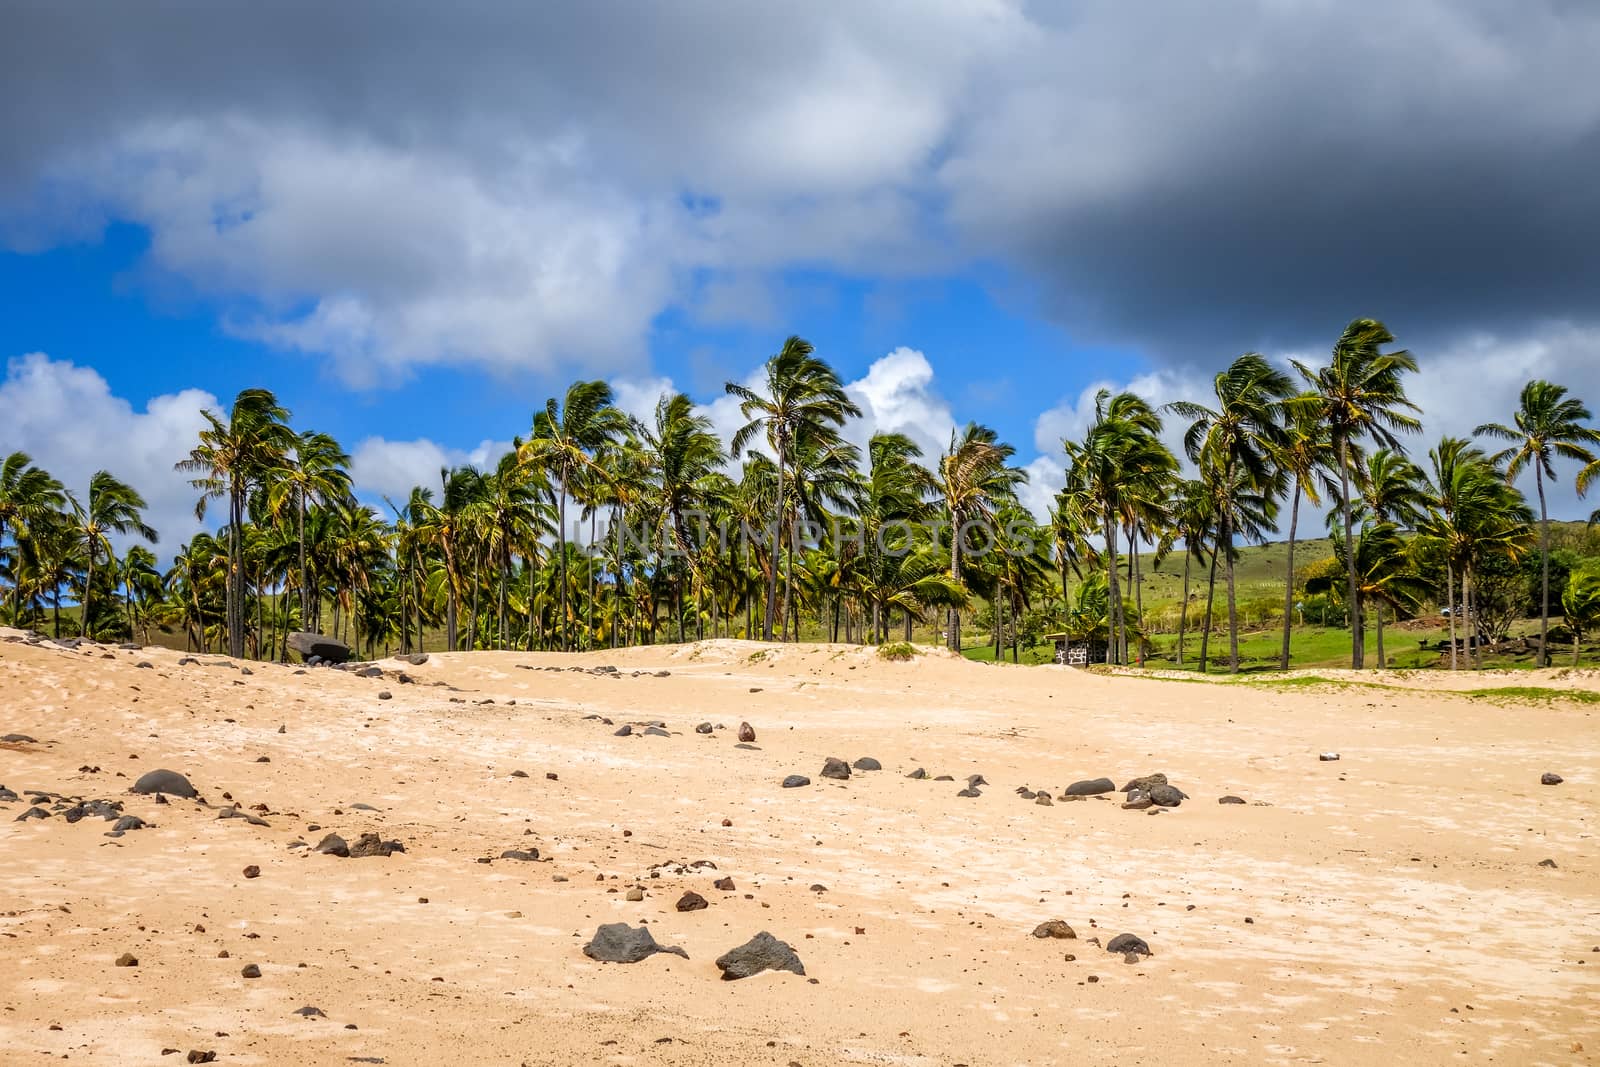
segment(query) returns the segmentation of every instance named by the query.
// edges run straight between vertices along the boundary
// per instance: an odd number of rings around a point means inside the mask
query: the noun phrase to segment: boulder
[[[1218,798],[1218,803],[1225,805],[1242,805],[1246,803],[1243,798],[1233,795],[1226,795]]]
[[[1541,776],[1540,781],[1542,785],[1551,786],[1561,784],[1564,780],[1560,775],[1553,772],[1544,772]]]
[[[877,771],[882,770],[881,764],[877,759],[870,757],[861,757],[855,761],[852,765],[855,770],[866,771]]]
[[[422,665],[428,662],[429,654],[425,652],[420,652],[407,655],[403,655],[396,658],[403,662],[416,666]]]
[[[689,889],[680,897],[675,906],[677,911],[686,912],[706,909],[709,905],[707,900],[701,895]]]
[[[591,940],[583,946],[584,955],[601,962],[635,963],[658,953],[671,953],[688,960],[687,952],[678,947],[661,945],[656,942],[648,928],[643,926],[632,928],[625,923],[612,923],[600,925]]]
[[[537,848],[528,850],[516,849],[506,850],[501,853],[499,858],[526,861],[536,861],[540,858]]]
[[[756,735],[752,726],[747,722],[741,722],[738,731],[738,741],[744,743],[753,743],[756,739]]]
[[[797,788],[809,786],[812,782],[808,777],[801,775],[789,775],[782,780],[782,788]]]
[[[1127,932],[1116,936],[1106,943],[1106,950],[1111,953],[1125,955],[1132,954],[1146,956],[1152,955],[1148,944],[1142,939]]]
[[[713,725],[709,722],[702,722],[695,727],[695,732],[699,734],[703,734],[710,735],[713,731]]]
[[[907,775],[907,778],[915,780],[924,780],[929,777],[925,769],[919,767]]]
[[[769,970],[781,970],[804,976],[805,971],[802,963],[790,945],[763,931],[744,944],[728,951],[716,959],[716,965],[722,972],[723,980],[738,980]]]
[[[1155,773],[1133,779],[1123,786],[1120,791],[1126,793],[1137,791],[1143,793],[1149,793],[1154,786],[1168,784],[1167,776],[1163,773]]]
[[[315,633],[297,631],[289,634],[286,641],[288,647],[301,655],[303,660],[308,662],[314,657],[323,662],[338,664],[346,662],[350,657],[350,647],[338,639]]]
[[[1097,795],[1116,791],[1115,783],[1110,779],[1104,777],[1091,780],[1080,780],[1069,785],[1065,791],[1064,796],[1086,796]]]
[[[349,858],[386,857],[395,852],[404,852],[404,846],[400,842],[392,840],[386,841],[381,839],[378,834],[371,832],[360,834],[356,843],[349,847]]]
[[[822,777],[844,780],[851,778],[851,771],[849,765],[839,758],[828,757],[821,772]]]
[[[166,769],[155,769],[141,776],[131,788],[132,792],[140,794],[163,794],[174,795],[186,798],[192,798],[198,795],[197,791],[184,775]]]
[[[1188,795],[1170,784],[1163,783],[1154,785],[1149,789],[1148,796],[1154,804],[1163,807],[1177,807]]]
[[[347,842],[337,834],[329,833],[323,837],[314,848],[315,852],[342,857],[349,857],[350,851]]]
[[[1041,924],[1034,929],[1033,936],[1040,939],[1052,938],[1057,939],[1075,939],[1077,935],[1070,925],[1061,920],[1051,920]]]

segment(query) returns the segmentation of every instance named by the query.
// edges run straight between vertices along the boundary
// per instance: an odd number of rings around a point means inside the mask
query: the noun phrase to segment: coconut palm
[[[1228,487],[1240,482],[1261,493],[1268,500],[1277,495],[1283,480],[1283,471],[1273,461],[1287,441],[1281,422],[1293,387],[1290,378],[1257,353],[1245,353],[1213,379],[1216,408],[1186,401],[1173,402],[1168,409],[1192,422],[1184,438],[1185,451],[1201,470],[1203,479],[1218,480]],[[1237,519],[1232,494],[1218,497],[1217,521],[1220,550],[1224,558],[1230,633],[1230,672],[1238,671],[1238,624],[1233,547]]]
[[[1584,634],[1593,632],[1600,627],[1600,572],[1584,571],[1571,575],[1561,601],[1564,618],[1572,635],[1573,655],[1573,667],[1578,665],[1581,639]]]
[[[1316,397],[1309,410],[1327,428],[1339,476],[1340,521],[1345,544],[1347,571],[1347,596],[1352,634],[1352,668],[1362,668],[1364,656],[1363,622],[1360,616],[1352,522],[1351,481],[1354,449],[1366,437],[1385,447],[1400,449],[1397,433],[1420,431],[1420,423],[1412,413],[1421,410],[1405,396],[1404,373],[1417,371],[1416,359],[1406,350],[1384,352],[1383,348],[1395,339],[1382,323],[1373,319],[1356,319],[1347,326],[1333,348],[1329,365],[1314,371],[1298,361],[1293,364]]]
[[[1014,496],[1017,486],[1026,481],[1026,471],[1007,465],[1015,453],[1014,447],[999,440],[994,429],[969,422],[962,430],[952,432],[950,445],[940,460],[937,476],[938,491],[943,499],[949,522],[951,580],[958,585],[963,584],[961,564],[963,546],[969,527],[978,527],[986,531],[992,550],[995,533],[995,507]],[[961,647],[959,610],[952,606],[948,614],[947,642],[951,650],[959,652]]]
[[[111,534],[135,534],[154,545],[159,539],[157,532],[143,520],[142,513],[147,503],[138,492],[103,469],[92,476],[85,504],[69,496],[72,518],[72,528],[82,547],[85,573],[80,605],[83,634],[92,637],[94,616],[92,599],[96,569],[102,559],[114,564],[115,556],[110,540]]]
[[[605,381],[579,381],[572,384],[562,399],[549,398],[544,409],[535,414],[529,439],[518,449],[522,460],[538,464],[559,487],[558,534],[558,559],[561,570],[560,589],[561,634],[563,651],[573,650],[569,596],[567,538],[567,501],[579,477],[605,477],[604,471],[595,463],[595,454],[627,428],[627,418],[615,407],[612,389]]]
[[[46,471],[34,465],[28,453],[16,451],[9,454],[0,465],[0,549],[4,548],[5,538],[8,532],[13,540],[11,568],[13,572],[12,622],[21,625],[21,585],[17,573],[20,568],[20,552],[33,524],[48,521],[66,507],[66,494],[61,484]]]
[[[1549,656],[1546,644],[1550,606],[1549,524],[1544,479],[1556,477],[1553,459],[1558,457],[1583,463],[1586,471],[1597,462],[1592,446],[1600,443],[1600,433],[1584,425],[1593,415],[1579,399],[1567,396],[1567,388],[1542,380],[1530,380],[1521,391],[1519,409],[1513,414],[1514,427],[1490,422],[1476,427],[1474,434],[1514,443],[1490,459],[1505,465],[1506,478],[1513,480],[1528,466],[1533,469],[1539,502],[1541,570],[1540,666],[1548,666]],[[1580,491],[1587,487],[1589,478],[1580,472]]]
[[[121,564],[121,575],[124,592],[124,609],[129,623],[130,635],[141,634],[144,643],[149,643],[149,626],[166,598],[156,556],[146,547],[136,544],[129,547]]]
[[[777,480],[769,550],[771,557],[762,639],[772,641],[777,608],[777,567],[788,503],[785,480],[800,445],[822,449],[834,442],[847,417],[860,417],[861,411],[849,397],[833,368],[815,355],[813,345],[798,336],[791,336],[764,366],[765,379],[760,390],[729,381],[724,391],[740,400],[741,415],[749,421],[735,433],[730,444],[730,454],[737,459],[759,432],[763,433],[776,461]]]
[[[1370,517],[1380,524],[1390,523],[1403,530],[1414,529],[1423,519],[1429,503],[1425,474],[1409,459],[1393,449],[1381,448],[1368,455],[1356,473],[1356,484],[1361,496],[1351,513],[1359,519]],[[1387,601],[1381,599],[1375,602],[1374,615],[1378,668],[1387,667],[1384,640],[1384,608]],[[1364,614],[1365,599],[1358,602],[1358,613]],[[1358,584],[1358,598],[1362,594]]]
[[[1337,492],[1337,486],[1326,473],[1333,468],[1335,458],[1326,428],[1315,415],[1311,403],[1293,402],[1287,408],[1283,427],[1284,439],[1273,453],[1273,460],[1292,484],[1285,575],[1285,595],[1280,669],[1289,670],[1291,636],[1294,614],[1295,569],[1294,565],[1300,503],[1303,496],[1313,507],[1321,507],[1321,492]]]
[[[348,469],[350,458],[334,438],[324,433],[306,432],[294,437],[282,457],[282,463],[270,473],[269,502],[273,517],[281,519],[291,507],[295,518],[298,553],[298,588],[302,625],[310,625],[313,617],[311,598],[316,587],[309,575],[305,531],[306,512],[312,504],[328,505],[346,500],[351,493],[351,481]]]
[[[675,592],[679,608],[679,640],[683,640],[682,625],[683,582],[687,571],[692,571],[698,597],[706,577],[686,526],[686,516],[704,502],[707,479],[716,471],[725,457],[709,418],[695,412],[691,399],[684,393],[660,396],[652,424],[636,428],[650,465],[650,473],[661,516],[660,542],[671,542]]]
[[[278,402],[273,393],[264,389],[246,389],[238,394],[226,420],[209,410],[202,413],[208,426],[199,433],[199,444],[175,468],[199,475],[190,484],[201,491],[195,515],[203,520],[209,500],[226,497],[229,507],[228,530],[228,570],[226,588],[226,630],[229,656],[244,657],[245,571],[243,561],[243,529],[249,495],[269,472],[282,467],[284,453],[293,441],[287,426],[288,412]]]

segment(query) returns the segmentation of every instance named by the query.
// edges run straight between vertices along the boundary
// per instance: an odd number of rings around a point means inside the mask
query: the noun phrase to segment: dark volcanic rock
[[[663,737],[670,736],[669,732],[665,729],[661,727],[653,725],[645,728],[641,733],[645,736],[659,736]]]
[[[613,736],[624,737],[632,735],[633,731],[632,726],[628,724],[627,723],[615,730]]]
[[[1148,795],[1141,792],[1129,793],[1126,800],[1120,807],[1129,810],[1144,810],[1152,807],[1155,803]]]
[[[395,657],[401,661],[413,665],[418,666],[428,663],[429,655],[426,651],[412,654]]]
[[[1148,956],[1152,953],[1147,943],[1139,937],[1128,933],[1124,933],[1116,936],[1106,943],[1106,951],[1111,953],[1124,955],[1133,954]]]
[[[15,801],[19,799],[18,795],[14,791],[10,790],[3,786],[0,786],[0,802],[6,802]]]
[[[506,850],[501,853],[499,858],[504,859],[510,859],[526,861],[536,861],[540,858],[537,848],[529,850],[516,849]]]
[[[671,953],[688,960],[688,954],[679,947],[659,945],[647,927],[630,928],[626,923],[612,923],[599,926],[591,941],[583,946],[583,953],[590,958],[603,962],[636,963],[656,953]]]
[[[716,880],[713,884],[714,888],[722,891],[729,892],[735,891],[736,887],[734,882],[731,876],[726,876]]]
[[[709,734],[713,733],[713,725],[709,722],[702,722],[695,727],[695,732],[701,734]]]
[[[1540,781],[1542,785],[1552,786],[1561,784],[1564,780],[1560,775],[1553,772],[1544,772],[1541,776]]]
[[[756,735],[752,726],[747,722],[741,722],[738,731],[738,741],[745,743],[753,743],[756,739]]]
[[[1073,929],[1063,920],[1051,920],[1037,926],[1032,933],[1035,938],[1075,939],[1077,935]]]
[[[1218,803],[1226,805],[1242,805],[1246,803],[1243,798],[1233,795],[1226,795],[1218,798]]]
[[[805,776],[796,774],[787,776],[782,782],[782,788],[797,788],[811,785],[811,780]]]
[[[27,821],[31,819],[46,819],[51,817],[50,813],[42,808],[37,806],[32,806],[16,817],[13,821]]]
[[[132,792],[140,794],[154,794],[158,793],[190,798],[197,796],[197,791],[184,775],[165,769],[155,769],[141,776],[131,788]]]
[[[253,979],[260,978],[262,973],[259,966],[255,964],[247,964],[241,970],[241,976],[247,979]]]
[[[682,895],[675,905],[677,911],[686,912],[706,909],[709,905],[708,901],[701,895],[689,889]]]
[[[1068,786],[1064,795],[1069,796],[1084,796],[1097,795],[1117,791],[1111,779],[1103,778],[1077,781]]]
[[[926,780],[928,775],[925,769],[919,767],[907,775],[907,778],[915,780]]]
[[[976,798],[981,796],[979,790],[973,787],[969,787],[960,791],[956,794],[958,797],[969,798]]]
[[[1039,792],[1035,798],[1036,805],[1045,806],[1053,806],[1052,798],[1048,792]]]
[[[952,782],[955,780],[953,776],[947,775],[940,775],[933,779],[935,782]]]
[[[315,852],[342,857],[347,857],[351,854],[347,842],[337,834],[329,833],[314,847]]]
[[[1121,791],[1125,793],[1134,792],[1148,793],[1154,786],[1168,784],[1168,779],[1164,773],[1156,773],[1132,779],[1122,787]]]
[[[855,770],[866,771],[878,771],[882,770],[881,764],[877,759],[870,757],[861,757],[854,762],[852,766]]]
[[[377,699],[382,700],[388,700],[392,699],[392,692],[385,690],[377,692]]]
[[[850,766],[842,760],[832,757],[828,757],[821,772],[822,777],[844,780],[850,779],[851,774]]]
[[[715,961],[716,965],[722,972],[723,980],[733,980],[745,978],[767,970],[781,970],[804,976],[805,972],[803,965],[791,946],[763,931],[743,945],[730,950]]]
[[[350,657],[350,649],[346,643],[337,639],[310,632],[293,632],[288,635],[286,642],[288,647],[298,653],[308,662],[313,656],[322,662],[337,664],[346,662]]]
[[[396,852],[404,852],[404,846],[398,841],[381,839],[377,833],[367,832],[359,836],[356,843],[349,847],[350,858],[387,857]]]
[[[376,666],[367,666],[360,669],[355,672],[358,677],[367,678],[381,678],[383,675],[383,670]]]
[[[36,739],[28,735],[19,733],[8,733],[0,737],[0,742],[16,744],[33,744],[37,743]]]
[[[1148,794],[1154,804],[1163,807],[1177,807],[1187,795],[1175,787],[1168,784],[1156,784],[1151,787]]]

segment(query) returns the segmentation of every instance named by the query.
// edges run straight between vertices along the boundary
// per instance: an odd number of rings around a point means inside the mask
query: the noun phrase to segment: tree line
[[[1469,439],[1446,437],[1416,456],[1405,446],[1422,428],[1405,386],[1417,364],[1378,320],[1355,319],[1335,342],[1326,365],[1278,367],[1258,353],[1243,354],[1213,378],[1213,397],[1158,406],[1132,392],[1101,392],[1082,438],[1062,442],[1065,485],[1042,523],[1018,499],[1027,475],[992,428],[969,422],[933,457],[903,434],[876,433],[862,452],[844,432],[860,413],[834,369],[800,337],[788,338],[754,386],[727,383],[746,422],[724,443],[685,393],[663,394],[649,419],[624,414],[605,381],[579,381],[535,412],[528,430],[493,467],[455,466],[383,511],[355,499],[346,451],[328,434],[298,429],[271,391],[244,389],[226,412],[208,412],[192,451],[179,464],[197,491],[197,516],[224,520],[180,547],[165,571],[147,544],[114,552],[113,537],[157,543],[140,493],[105,470],[94,474],[81,497],[17,451],[0,464],[0,616],[18,625],[62,625],[89,637],[149,637],[152,627],[185,633],[189,647],[267,659],[287,656],[287,634],[302,629],[331,633],[367,650],[414,650],[440,629],[446,649],[589,649],[724,636],[798,641],[803,625],[824,639],[880,643],[933,622],[956,651],[975,616],[1017,658],[1024,620],[1044,620],[1117,663],[1143,663],[1152,641],[1143,599],[1144,571],[1180,551],[1184,568],[1176,660],[1185,658],[1195,581],[1206,589],[1196,616],[1201,670],[1214,659],[1209,641],[1225,614],[1230,670],[1239,662],[1238,550],[1287,528],[1281,666],[1288,667],[1295,606],[1314,599],[1351,631],[1351,666],[1362,667],[1369,623],[1384,667],[1384,625],[1433,603],[1449,615],[1451,666],[1477,661],[1496,628],[1482,586],[1537,550],[1541,565],[1539,654],[1544,663],[1552,608],[1576,636],[1600,623],[1600,576],[1574,574],[1552,604],[1547,495],[1559,459],[1574,463],[1580,496],[1600,471],[1591,412],[1559,384],[1529,381],[1509,424],[1484,424]],[[1302,506],[1328,506],[1329,561],[1308,571],[1294,567]],[[1514,483],[1532,469],[1538,515]],[[1170,421],[1189,468],[1162,439]]]

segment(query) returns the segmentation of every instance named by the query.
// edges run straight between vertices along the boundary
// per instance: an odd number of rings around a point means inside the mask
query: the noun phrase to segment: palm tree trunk
[[[770,541],[771,567],[768,577],[767,600],[763,628],[763,640],[772,642],[777,604],[777,586],[779,558],[779,546],[785,509],[784,482],[786,459],[786,444],[781,437],[778,442],[777,489],[772,537]]]
[[[1542,585],[1539,666],[1550,666],[1547,648],[1550,584],[1549,531],[1545,491],[1542,478],[1541,465],[1536,461],[1534,465],[1538,495],[1540,504],[1542,571]]]
[[[997,580],[993,605],[994,611],[994,632],[993,637],[994,651],[994,661],[998,663],[1003,661],[1002,654],[1002,646],[1004,627],[1004,599],[1000,591],[1001,587]]]
[[[1380,601],[1375,599],[1374,608],[1376,639],[1377,667],[1381,670],[1386,668],[1386,660],[1384,640],[1384,604]]]
[[[307,579],[307,557],[305,537],[305,526],[306,502],[304,486],[301,486],[298,494],[297,529],[301,619],[304,626],[309,620],[310,611],[308,599],[309,587]]]
[[[568,652],[572,651],[568,613],[568,566],[566,546],[566,524],[567,478],[564,473],[562,480],[562,488],[560,497],[559,512],[558,549],[560,553],[560,598],[562,649]]]
[[[1185,643],[1188,609],[1192,555],[1191,546],[1185,544],[1184,573],[1182,587],[1182,597],[1180,607],[1180,622],[1178,636],[1176,659],[1176,665],[1182,668]]]
[[[1109,641],[1108,660],[1118,663],[1122,662],[1122,641],[1125,636],[1122,629],[1121,595],[1118,583],[1117,570],[1116,524],[1113,511],[1108,507],[1105,518],[1105,533],[1107,552],[1108,582],[1108,635]]]
[[[1222,518],[1224,560],[1225,564],[1230,637],[1230,674],[1237,674],[1239,666],[1238,641],[1238,624],[1233,546],[1233,533],[1231,515],[1225,511]]]
[[[1450,646],[1450,668],[1453,672],[1458,669],[1457,628],[1457,620],[1453,563],[1447,560],[1447,595],[1449,620]]]
[[[1293,490],[1287,552],[1284,622],[1280,670],[1288,670],[1290,663],[1290,648],[1294,609],[1294,558],[1301,487],[1298,477]]]
[[[1356,564],[1351,517],[1351,507],[1349,480],[1348,439],[1342,433],[1339,440],[1339,460],[1341,484],[1341,514],[1346,551],[1347,569],[1347,603],[1352,635],[1352,669],[1361,669],[1364,665],[1364,628],[1361,615],[1361,606],[1357,587]]]
[[[90,610],[90,598],[94,575],[95,551],[91,541],[87,555],[84,594],[80,608],[81,612],[80,635],[86,637],[92,637],[90,626],[91,621]]]
[[[960,569],[960,515],[952,511],[951,544],[951,572],[952,582],[958,586],[961,584]],[[961,649],[959,609],[953,606],[947,612],[947,645],[952,652],[960,653]]]
[[[1199,664],[1199,673],[1205,674],[1208,667],[1209,636],[1212,628],[1214,597],[1218,556],[1218,549],[1214,546],[1211,553],[1210,573],[1208,585],[1208,593],[1204,618]]]
[[[1142,602],[1142,575],[1138,533],[1136,526],[1133,539],[1130,544],[1132,580],[1135,589],[1137,642],[1136,662],[1141,669],[1145,666],[1144,643],[1143,636],[1145,632]]]

